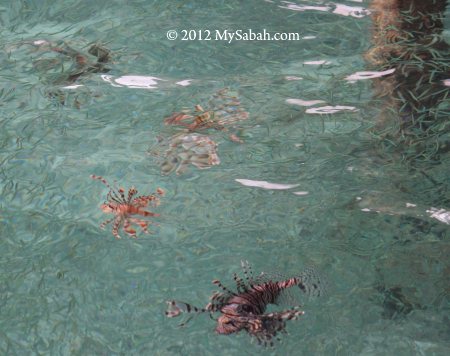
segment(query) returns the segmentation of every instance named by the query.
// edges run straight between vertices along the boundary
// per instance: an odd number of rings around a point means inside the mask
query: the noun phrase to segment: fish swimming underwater
[[[206,110],[199,104],[194,106],[194,112],[187,110],[172,113],[170,116],[164,119],[165,125],[175,126],[183,129],[189,133],[195,132],[198,133],[213,130],[227,133],[230,140],[239,143],[244,142],[233,132],[237,129],[236,124],[249,118],[249,113],[243,108],[236,92],[232,91],[228,88],[224,88],[214,93],[207,103]]]
[[[113,222],[112,234],[118,239],[120,239],[119,231],[120,227],[132,238],[136,238],[136,231],[133,227],[133,224],[139,225],[144,233],[149,233],[148,226],[152,222],[137,217],[137,216],[150,217],[157,217],[160,215],[143,209],[149,205],[158,206],[160,202],[159,196],[163,196],[164,192],[161,188],[157,188],[156,194],[137,196],[138,191],[133,187],[128,190],[126,197],[124,188],[113,189],[103,176],[90,175],[93,180],[99,180],[110,189],[107,195],[106,201],[101,206],[101,210],[106,213],[114,214],[114,217],[103,222],[100,226],[103,230],[107,224]]]
[[[217,153],[217,144],[206,135],[181,133],[171,137],[169,140],[161,140],[159,148],[167,147],[166,151],[161,156],[156,150],[150,153],[156,157],[159,158],[162,174],[167,175],[175,171],[177,175],[184,173],[188,168],[190,164],[200,169],[207,169],[213,166],[221,163]]]
[[[298,304],[291,293],[291,289],[296,288],[300,293],[309,297],[323,295],[325,291],[324,281],[313,268],[307,269],[295,277],[285,278],[264,273],[254,278],[250,265],[246,260],[241,262],[245,280],[234,273],[234,279],[236,286],[235,292],[227,288],[218,280],[213,281],[222,291],[213,293],[211,300],[203,309],[186,303],[173,300],[167,302],[168,306],[166,317],[176,317],[184,313],[208,313],[212,316],[216,312],[222,314],[218,317],[215,331],[219,334],[231,334],[244,330],[265,346],[273,346],[273,339],[280,332],[285,332],[287,320],[295,319],[299,316],[304,314],[299,305],[293,307],[289,309],[278,312],[265,313],[268,304]],[[185,325],[190,319],[180,325]]]
[[[97,74],[108,73],[110,70],[109,66],[112,62],[112,56],[111,51],[99,43],[90,44],[86,51],[83,49],[76,49],[64,41],[51,41],[40,39],[41,40],[23,41],[15,46],[13,50],[18,50],[23,46],[25,46],[27,57],[31,57],[31,62],[33,70],[39,78],[40,83],[45,87],[44,93],[54,104],[73,106],[78,109],[85,103],[98,96],[98,92],[91,91],[88,86],[84,87],[83,80],[93,77]],[[73,90],[83,86],[84,88],[77,90]]]
[[[106,65],[111,62],[111,52],[106,48],[99,44],[92,44],[86,53],[84,53],[71,47],[66,42],[61,42],[55,43],[44,40],[38,40],[30,43],[41,52],[56,53],[60,55],[60,58],[47,58],[45,57],[37,61],[36,64],[42,67],[44,63],[51,64],[47,69],[63,67],[64,64],[68,65],[68,63],[64,63],[64,59],[69,60],[72,64],[68,72],[64,72],[56,77],[53,84],[69,85],[74,83],[81,77],[94,73],[106,73],[111,70]]]
[[[177,130],[170,138],[158,137],[157,144],[149,150],[149,154],[155,158],[161,167],[161,174],[166,175],[174,172],[178,175],[187,171],[190,164],[200,169],[207,169],[220,164],[220,160],[217,150],[217,133],[225,133],[229,140],[238,143],[245,142],[237,136],[237,132],[241,129],[238,124],[249,118],[249,114],[242,106],[236,92],[225,88],[214,93],[207,103],[206,110],[200,105],[195,105],[194,110],[186,110],[173,113],[164,120],[165,125],[171,127],[171,131]]]

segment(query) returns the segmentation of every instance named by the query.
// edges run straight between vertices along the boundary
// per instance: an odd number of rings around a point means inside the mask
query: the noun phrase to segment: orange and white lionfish
[[[148,226],[151,222],[149,221],[134,217],[133,215],[148,217],[150,216],[155,217],[159,216],[159,214],[143,210],[151,203],[152,206],[158,206],[160,202],[159,196],[164,195],[164,191],[160,188],[156,189],[156,194],[141,196],[136,196],[138,192],[134,187],[130,188],[126,198],[124,188],[113,189],[105,179],[101,176],[91,175],[91,178],[95,180],[99,180],[103,183],[110,189],[107,195],[106,201],[101,206],[101,210],[106,213],[111,213],[115,215],[114,217],[103,222],[100,226],[103,230],[108,223],[113,222],[112,234],[118,239],[120,238],[118,231],[123,224],[123,231],[131,237],[136,238],[136,231],[132,226],[132,224],[139,225],[144,233],[149,233]]]
[[[200,105],[194,105],[195,112],[191,113],[189,109],[181,112],[176,112],[164,120],[165,125],[173,125],[183,127],[189,132],[197,132],[212,129],[228,132],[228,126],[249,118],[248,112],[243,109],[236,93],[230,92],[229,88],[224,88],[215,93],[212,98],[208,101],[208,106],[206,110]],[[229,137],[233,141],[242,142],[234,133]]]
[[[168,306],[166,317],[176,317],[183,313],[209,313],[211,317],[213,313],[218,312],[222,315],[218,317],[215,331],[219,334],[231,334],[244,330],[256,339],[259,344],[274,346],[272,340],[280,332],[285,332],[287,320],[295,319],[304,313],[298,306],[279,312],[264,313],[269,304],[298,304],[298,300],[292,296],[293,288],[297,287],[300,293],[307,296],[319,296],[324,294],[324,282],[312,268],[307,269],[297,276],[289,278],[283,278],[279,276],[270,275],[263,272],[254,279],[250,264],[246,261],[241,262],[245,280],[240,277],[235,273],[234,278],[236,285],[236,292],[227,288],[217,279],[212,283],[221,288],[221,292],[214,292],[209,303],[203,308],[199,308],[186,303],[172,300],[167,302]],[[190,319],[179,325],[185,325]]]

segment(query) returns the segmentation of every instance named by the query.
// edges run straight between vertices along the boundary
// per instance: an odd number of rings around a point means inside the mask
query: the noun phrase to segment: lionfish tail
[[[165,313],[166,316],[170,318],[176,317],[184,313],[200,313],[209,312],[209,310],[205,308],[199,308],[190,304],[173,300],[165,302],[168,304],[168,308]]]
[[[206,308],[198,308],[194,306],[187,303],[175,301],[175,300],[165,302],[168,304],[168,308],[165,313],[166,316],[170,318],[174,318],[186,313],[191,314],[188,318],[181,322],[178,326],[181,327],[185,326],[194,316],[200,314],[198,313],[211,312]]]

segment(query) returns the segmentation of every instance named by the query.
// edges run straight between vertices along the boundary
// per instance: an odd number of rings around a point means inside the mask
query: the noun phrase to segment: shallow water
[[[383,103],[375,98],[371,80],[350,81],[347,77],[368,68],[362,54],[371,46],[369,2],[350,1],[335,3],[264,1],[95,1],[0,1],[1,42],[0,141],[0,266],[0,350],[2,354],[149,355],[335,354],[374,355],[448,354],[450,350],[449,291],[449,151],[432,160],[411,161],[405,151],[390,149],[373,130]],[[239,272],[240,260],[250,260],[256,272],[277,270],[292,276],[313,265],[328,279],[327,297],[309,300],[303,307],[306,313],[299,320],[287,322],[287,332],[272,350],[256,345],[246,333],[224,336],[214,334],[214,321],[204,314],[193,319],[185,328],[178,328],[179,320],[164,318],[165,300],[176,299],[203,306],[215,288],[210,281],[217,278],[232,286],[232,272]],[[165,125],[163,119],[186,108],[192,113],[196,104],[206,107],[214,94],[226,87],[236,93],[249,118],[233,123],[226,130],[212,129],[201,132],[215,142],[220,163],[203,170],[190,163],[182,174],[161,175],[161,162],[172,136],[183,132],[181,127]],[[121,240],[113,238],[111,224],[101,231],[99,224],[110,216],[100,210],[109,188],[89,178],[94,173],[127,189],[134,185],[141,194],[150,194],[160,186],[166,193],[158,207],[148,209],[159,213],[149,235],[138,232],[138,239],[131,239],[120,229]],[[222,30],[229,28],[301,33],[300,41],[168,41],[167,30],[196,29]],[[94,42],[111,49],[110,72],[87,73],[69,84],[66,76],[74,71],[75,62],[47,49],[39,41],[60,43],[85,53]],[[443,36],[449,41],[448,9]],[[307,107],[304,101],[321,101]],[[234,133],[242,143],[229,138]]]

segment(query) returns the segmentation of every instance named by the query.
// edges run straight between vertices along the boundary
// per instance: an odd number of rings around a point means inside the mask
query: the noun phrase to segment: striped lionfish
[[[195,105],[193,114],[190,110],[174,113],[163,120],[166,125],[172,125],[182,127],[188,132],[201,132],[210,129],[212,129],[224,132],[228,132],[227,126],[233,125],[237,122],[248,119],[249,115],[240,105],[241,104],[236,93],[232,92],[227,88],[224,88],[215,93],[209,101],[206,110],[200,105]],[[236,134],[229,134],[230,140],[241,143],[243,141],[237,137]]]
[[[128,195],[126,198],[124,188],[113,189],[102,176],[91,175],[91,179],[99,180],[103,183],[110,189],[107,195],[106,202],[101,205],[101,210],[106,213],[111,213],[115,215],[114,217],[103,222],[100,226],[103,230],[108,223],[113,222],[113,226],[112,233],[117,239],[121,238],[118,232],[120,227],[123,225],[123,230],[131,237],[136,238],[136,231],[132,226],[132,224],[138,224],[144,232],[149,234],[148,225],[152,222],[131,216],[138,215],[146,217],[160,215],[143,209],[151,203],[153,207],[159,205],[159,197],[155,194],[136,197],[138,191],[133,187],[128,190]],[[160,196],[164,195],[164,191],[160,188],[155,191]]]
[[[222,315],[218,317],[215,331],[219,334],[231,334],[244,330],[256,339],[259,344],[274,346],[272,340],[280,332],[285,332],[287,320],[295,319],[305,313],[298,306],[279,312],[264,313],[269,304],[294,303],[290,288],[297,287],[299,292],[308,296],[321,296],[324,292],[323,282],[314,269],[309,268],[296,277],[284,278],[273,276],[263,272],[254,279],[250,264],[246,261],[241,262],[245,280],[240,277],[235,273],[234,278],[236,285],[236,292],[225,287],[218,279],[213,281],[222,291],[213,293],[211,300],[203,309],[186,303],[172,300],[167,302],[168,306],[166,317],[176,317],[183,313],[209,313],[211,317],[213,313],[218,312]],[[181,326],[185,324],[192,318],[188,318]]]

